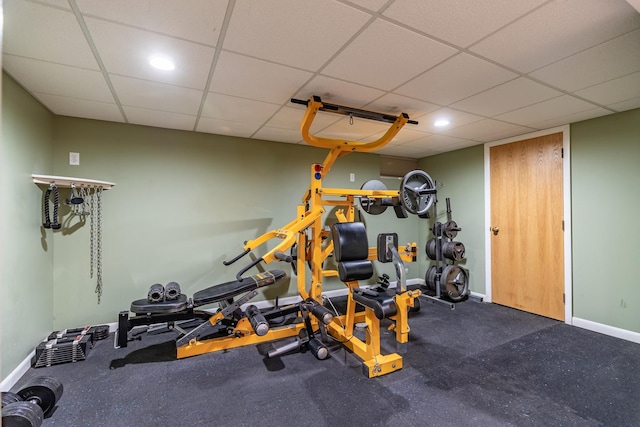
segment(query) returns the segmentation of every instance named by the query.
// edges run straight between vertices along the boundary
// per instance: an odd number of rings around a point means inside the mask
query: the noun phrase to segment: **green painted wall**
[[[438,187],[437,221],[443,223],[447,221],[446,205],[446,198],[450,198],[453,218],[461,229],[455,240],[463,243],[465,247],[465,260],[458,264],[469,270],[469,286],[472,292],[485,294],[484,203],[484,171],[483,146],[479,145],[468,148],[429,157],[420,160],[419,167],[428,173],[437,183]],[[433,236],[431,229],[435,220],[431,217],[420,226],[420,241],[424,243]],[[435,263],[425,256],[424,244],[420,249],[421,257],[421,271],[426,272],[427,267]]]
[[[638,217],[640,206],[640,108],[571,125],[572,224],[573,230],[573,284],[574,316],[580,318],[640,333],[640,268],[638,242],[640,235],[640,224]]]
[[[52,115],[10,78],[3,74],[2,83],[2,133],[0,161],[0,253],[2,257],[2,267],[0,271],[0,311],[3,317],[0,323],[1,363],[0,372],[3,380],[52,330],[53,307],[53,246],[52,231],[42,228],[42,189],[32,182],[31,173],[52,173]]]
[[[99,306],[94,291],[97,280],[90,278],[90,222],[83,223],[65,210],[65,231],[55,236],[54,273],[54,326],[59,328],[117,321],[118,312],[128,308],[132,300],[145,298],[150,284],[177,281],[187,295],[210,286],[234,279],[236,274],[246,263],[247,257],[228,267],[221,263],[240,253],[244,242],[286,224],[295,218],[296,208],[309,185],[311,162],[323,162],[328,150],[295,145],[64,117],[54,117],[54,171],[56,175],[80,177],[116,182],[115,188],[104,192],[102,219],[103,297]],[[380,178],[378,155],[357,153],[338,160],[324,182],[324,187],[359,188],[365,180]],[[416,238],[417,218],[397,220],[391,209],[382,215],[365,217],[372,247],[379,232],[397,232],[402,243]],[[296,283],[292,280],[269,287],[255,300],[296,295]],[[68,166],[69,151],[80,152],[80,166]],[[344,284],[329,280],[322,289],[342,289]],[[410,277],[421,277],[417,265],[407,265]],[[288,263],[273,263],[266,268],[290,270]],[[378,273],[394,271],[392,265],[378,265]],[[349,182],[349,173],[355,173],[356,182]]]

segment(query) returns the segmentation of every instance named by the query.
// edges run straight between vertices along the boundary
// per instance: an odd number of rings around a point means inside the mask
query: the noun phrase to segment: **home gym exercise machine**
[[[379,181],[366,184],[360,189],[324,188],[323,180],[338,159],[353,152],[372,152],[384,146],[408,123],[417,124],[405,114],[395,116],[327,103],[315,96],[307,101],[292,99],[293,103],[307,105],[301,125],[302,138],[311,146],[330,149],[323,162],[312,164],[310,170],[310,184],[297,208],[296,218],[284,226],[270,231],[245,243],[242,252],[223,264],[232,265],[251,253],[253,259],[237,271],[236,280],[196,292],[191,300],[182,294],[156,302],[146,299],[134,301],[131,305],[132,318],[127,310],[119,314],[119,329],[116,340],[118,346],[126,347],[131,329],[137,326],[168,322],[181,333],[176,342],[178,359],[258,343],[273,343],[273,349],[267,353],[271,358],[296,349],[310,350],[319,360],[328,357],[329,353],[324,341],[332,340],[341,343],[362,361],[364,373],[370,378],[402,369],[402,355],[409,339],[408,312],[421,294],[420,289],[407,289],[404,262],[414,262],[417,258],[417,244],[413,243],[399,246],[396,233],[379,234],[376,247],[369,247],[366,230],[363,223],[356,221],[356,198],[364,210],[380,213],[391,205],[399,218],[425,213],[434,201],[436,192],[434,183],[425,172],[417,170],[405,175],[399,190],[387,190]],[[320,111],[385,122],[391,124],[383,136],[372,142],[348,141],[318,137],[309,133],[311,124]],[[264,271],[249,277],[244,276],[251,269],[275,261],[294,263],[299,303],[259,310],[255,305],[246,305],[258,292],[259,288],[270,285],[286,277],[283,270]],[[337,276],[348,288],[345,313],[330,311],[323,303],[323,279]],[[373,260],[394,263],[397,280],[395,288],[384,277],[373,287],[360,287],[359,282],[373,277]],[[383,320],[395,334],[397,353],[380,354],[380,328]],[[329,227],[322,225],[327,207],[335,208],[336,223]],[[178,320],[201,319],[201,323],[189,331],[179,329]],[[195,309],[215,302],[220,306],[214,314]],[[255,251],[267,243],[276,245],[259,257]],[[325,261],[331,256],[338,269],[325,268]],[[356,336],[356,329],[366,331],[364,336]]]

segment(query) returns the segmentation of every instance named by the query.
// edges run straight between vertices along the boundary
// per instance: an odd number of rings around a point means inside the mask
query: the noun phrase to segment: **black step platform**
[[[181,312],[188,308],[188,299],[186,295],[180,294],[177,299],[169,301],[157,302],[150,303],[147,298],[136,300],[131,303],[130,311],[136,314],[171,314]]]
[[[272,270],[267,272],[261,273],[245,278],[241,281],[232,281],[213,286],[195,293],[193,297],[193,303],[194,307],[226,300],[238,295],[246,293],[258,288],[272,284],[282,279],[287,277],[286,273],[281,270]]]

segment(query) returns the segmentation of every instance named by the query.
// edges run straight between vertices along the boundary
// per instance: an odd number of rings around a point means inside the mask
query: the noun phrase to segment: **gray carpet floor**
[[[30,369],[12,390],[17,391],[31,376],[52,375],[64,384],[64,392],[53,414],[43,422],[43,426],[283,426],[288,425],[323,426],[640,426],[640,345],[569,326],[563,323],[493,304],[465,301],[452,310],[442,305],[423,302],[421,311],[410,316],[411,338],[402,370],[374,379],[365,378],[358,358],[338,346],[332,347],[330,359],[318,361],[309,353],[292,353],[273,359],[265,359],[256,345],[179,360],[175,358],[175,332],[155,335],[144,334],[125,349],[113,349],[113,337],[97,342],[84,361]],[[396,346],[392,333],[385,330],[383,340],[385,349],[392,352]]]

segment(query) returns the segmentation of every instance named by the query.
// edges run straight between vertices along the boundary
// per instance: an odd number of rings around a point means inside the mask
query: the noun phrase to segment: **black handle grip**
[[[299,104],[303,105],[308,106],[308,101],[292,98],[291,101],[293,103]]]
[[[262,261],[263,261],[263,257],[255,260],[246,266],[237,273],[236,278],[239,282],[243,281],[243,279],[242,275],[251,268],[253,267]]]
[[[293,258],[289,255],[285,253],[279,251],[274,253],[274,257],[279,260],[282,261],[289,263],[292,262]]]
[[[247,249],[240,254],[229,261],[223,261],[223,264],[226,266],[233,264],[235,262],[250,252],[250,249]]]

